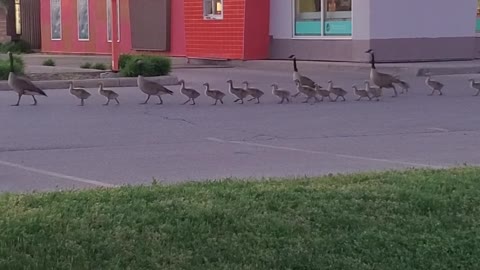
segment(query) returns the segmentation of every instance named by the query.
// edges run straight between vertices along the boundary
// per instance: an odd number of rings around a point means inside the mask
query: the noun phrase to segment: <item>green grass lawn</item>
[[[263,269],[400,269],[480,269],[480,168],[465,167],[447,170],[418,170],[369,174],[341,175],[331,177],[257,182],[231,181],[204,183],[192,183],[168,186],[132,187],[83,191],[20,195],[8,194],[0,195],[0,269]]]

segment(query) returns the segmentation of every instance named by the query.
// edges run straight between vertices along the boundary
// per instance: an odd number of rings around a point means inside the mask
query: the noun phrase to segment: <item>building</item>
[[[298,59],[337,61],[366,61],[364,50],[374,48],[379,62],[471,59],[480,57],[480,40],[477,36],[476,29],[480,32],[480,21],[477,17],[479,1],[473,0],[451,1],[447,0],[245,0],[117,0],[119,16],[118,25],[120,53],[133,52],[147,52],[194,58],[223,59],[284,59],[294,53]],[[111,0],[42,0],[41,5],[42,51],[52,53],[107,54],[111,53]]]

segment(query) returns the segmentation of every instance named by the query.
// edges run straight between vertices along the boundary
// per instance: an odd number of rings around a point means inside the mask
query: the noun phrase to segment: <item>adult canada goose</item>
[[[273,84],[271,85],[272,89],[272,94],[276,96],[282,100],[277,104],[284,104],[282,103],[286,100],[288,104],[290,102],[290,98],[291,94],[290,91],[281,89],[280,90],[277,84]]]
[[[228,80],[227,82],[229,86],[229,92],[237,98],[238,99],[234,100],[235,103],[239,101],[241,101],[240,105],[241,104],[245,104],[243,100],[249,95],[249,92],[241,88],[237,88],[233,86],[233,82],[232,80]]]
[[[143,75],[138,75],[137,80],[137,84],[139,88],[143,93],[147,94],[147,98],[144,102],[139,104],[147,104],[147,103],[152,95],[154,96],[158,96],[158,97],[160,101],[159,105],[163,104],[163,101],[161,97],[163,95],[173,95],[173,91],[172,91],[168,89],[164,86],[158,83],[145,79]]]
[[[358,89],[356,85],[353,85],[352,87],[355,95],[358,96],[358,100],[357,98],[356,101],[360,101],[361,99],[365,97],[371,100],[371,98],[369,94],[367,89]]]
[[[436,90],[437,91],[438,91],[440,96],[443,95],[442,88],[443,90],[444,84],[441,83],[437,81],[433,80],[432,80],[430,75],[428,75],[425,81],[425,84],[432,90],[431,94],[427,94],[430,96],[432,96]]]
[[[182,104],[183,105],[187,103],[188,103],[191,99],[192,103],[191,105],[195,105],[195,99],[199,97],[200,95],[200,93],[194,89],[188,88],[185,87],[185,82],[184,80],[180,80],[179,82],[181,85],[181,87],[180,92],[188,98],[189,99]]]
[[[332,100],[330,94],[332,93],[329,90],[325,89],[324,89],[319,85],[317,83],[316,87],[316,91],[319,96],[321,96],[320,102],[321,101],[323,101],[325,97],[328,97],[331,102]]]
[[[370,54],[371,71],[370,72],[370,80],[376,85],[382,89],[383,88],[390,88],[394,90],[394,95],[391,97],[397,97],[398,95],[397,91],[394,84],[395,83],[401,84],[401,81],[399,79],[392,75],[385,73],[378,72],[375,66],[375,60],[374,51],[371,49],[365,52]]]
[[[376,101],[379,101],[383,94],[383,92],[381,88],[373,86],[370,86],[370,82],[367,80],[365,80],[365,88],[371,97],[376,99]]]
[[[104,85],[103,82],[101,82],[97,85],[99,86],[98,91],[100,95],[104,96],[107,100],[108,101],[104,104],[102,105],[108,106],[110,101],[111,100],[115,100],[118,106],[120,104],[118,99],[119,95],[115,92],[112,90],[108,89],[104,89]]]
[[[311,79],[305,76],[300,74],[297,67],[297,63],[295,55],[290,55],[289,58],[292,59],[293,59],[293,66],[294,70],[293,75],[293,81],[298,80],[300,81],[301,85],[306,85],[312,88],[315,88],[315,82]]]
[[[342,88],[338,87],[334,87],[333,85],[333,81],[331,80],[329,80],[328,83],[328,88],[327,88],[332,94],[336,95],[336,98],[333,100],[334,102],[338,100],[339,96],[340,97],[344,100],[342,101],[346,101],[345,96],[347,93],[347,91]]]
[[[471,88],[477,91],[475,95],[474,93],[474,96],[479,96],[480,92],[480,82],[477,82],[473,79],[469,79],[470,85]]]
[[[253,101],[251,100],[257,99],[256,105],[260,103],[260,96],[261,98],[264,94],[264,92],[256,88],[249,87],[249,85],[248,81],[244,81],[243,83],[244,87],[244,90],[246,90],[252,98],[247,101]]]
[[[89,92],[84,89],[80,88],[75,88],[72,81],[70,81],[69,84],[69,90],[71,94],[81,100],[80,106],[84,106],[84,100],[89,98],[91,95]]]
[[[28,79],[24,77],[21,77],[15,74],[14,67],[14,63],[13,54],[10,52],[8,52],[10,63],[10,70],[8,78],[8,84],[18,95],[18,99],[17,103],[11,106],[19,106],[22,95],[31,95],[34,101],[33,105],[37,105],[37,101],[35,97],[37,95],[39,95],[47,97],[47,94],[41,89],[35,85]]]
[[[224,98],[226,94],[219,90],[216,90],[210,89],[209,83],[205,83],[203,84],[205,87],[205,95],[215,100],[215,103],[211,105],[217,105],[217,102],[220,101],[222,105],[223,103],[223,98]]]
[[[317,93],[316,90],[305,85],[302,85],[299,80],[295,80],[295,82],[298,92],[303,94],[307,97],[305,101],[301,102],[304,103],[308,103],[310,99],[314,98],[315,99],[315,103],[321,101],[316,97]],[[298,96],[298,93],[297,94]]]

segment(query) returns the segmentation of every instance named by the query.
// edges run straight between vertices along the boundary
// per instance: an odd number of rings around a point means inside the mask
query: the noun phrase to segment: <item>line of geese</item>
[[[327,97],[330,101],[334,102],[341,98],[344,102],[348,92],[340,87],[335,87],[332,80],[328,81],[328,87],[325,89],[311,79],[299,73],[295,56],[291,55],[289,58],[293,59],[293,78],[297,91],[293,96],[290,91],[284,89],[280,89],[277,84],[272,84],[272,94],[280,99],[279,104],[289,103],[291,98],[302,94],[307,98],[302,103],[307,103],[312,99],[316,102],[321,102]],[[399,96],[395,84],[398,84],[402,90],[401,94],[408,91],[410,87],[408,83],[399,79],[398,77],[385,73],[378,72],[375,66],[375,58],[373,50],[369,49],[366,53],[370,54],[370,65],[371,63],[370,80],[375,86],[371,86],[369,81],[365,80],[365,89],[358,89],[356,85],[352,86],[354,94],[358,97],[357,101],[366,98],[379,101],[383,94],[383,89],[393,89],[394,93],[393,97]],[[18,95],[17,103],[12,106],[19,106],[21,99],[23,95],[31,95],[34,101],[33,105],[38,105],[35,96],[47,96],[45,92],[34,84],[28,79],[24,77],[17,76],[14,71],[13,64],[13,56],[11,52],[8,52],[10,60],[10,71],[8,79],[8,84]],[[160,99],[158,104],[163,104],[162,95],[173,95],[174,92],[161,84],[148,80],[144,76],[140,75],[136,78],[138,87],[148,97],[142,104],[147,104],[151,96],[156,96]],[[236,97],[234,103],[244,104],[244,100],[251,95],[251,97],[248,101],[256,100],[256,104],[260,104],[260,98],[264,96],[264,92],[257,88],[250,87],[248,81],[243,82],[243,88],[235,87],[232,80],[227,81],[229,93]],[[191,105],[196,105],[195,100],[202,94],[193,88],[186,88],[184,80],[180,80],[180,92],[188,98],[183,104],[191,103]],[[115,100],[116,104],[119,105],[119,94],[110,89],[105,89],[103,83],[98,83],[98,93],[108,101],[104,104],[108,106],[111,100]],[[209,83],[204,83],[205,91],[205,95],[216,101],[211,105],[216,105],[219,102],[224,105],[223,98],[227,95],[223,92],[215,89],[210,89]],[[69,92],[80,100],[80,106],[84,106],[85,100],[89,98],[91,94],[83,88],[75,88],[71,80],[69,83]],[[432,79],[429,75],[424,83],[432,90],[431,95],[438,91],[439,95],[443,95],[442,89],[445,85]],[[470,79],[470,87],[478,91],[474,96],[480,95],[480,82]],[[335,99],[331,99],[331,95],[335,95]]]

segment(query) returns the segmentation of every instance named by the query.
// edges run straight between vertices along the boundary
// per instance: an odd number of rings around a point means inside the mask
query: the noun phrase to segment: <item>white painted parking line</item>
[[[443,132],[449,132],[450,130],[443,128],[432,127],[430,128],[426,128],[429,130]]]
[[[82,178],[66,175],[49,171],[34,168],[25,166],[19,164],[3,161],[0,160],[0,165],[2,165],[27,171],[35,173],[58,178],[75,182],[77,182],[89,184],[97,186],[106,187],[116,187],[116,185],[111,184]]]
[[[396,160],[382,159],[351,155],[339,154],[322,151],[309,150],[297,148],[269,145],[249,142],[241,141],[230,141],[224,140],[217,138],[210,137],[206,139],[213,142],[236,144],[259,147],[280,150],[299,152],[314,154],[329,155],[342,158],[370,161],[386,163],[419,167],[426,167],[430,168],[439,169],[444,168],[443,166],[439,166],[419,163],[412,162],[408,162]]]

